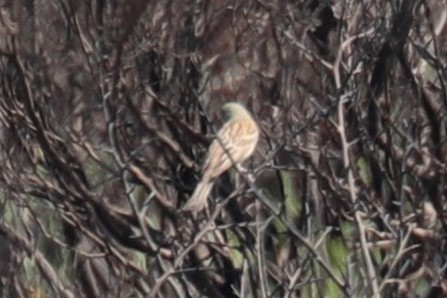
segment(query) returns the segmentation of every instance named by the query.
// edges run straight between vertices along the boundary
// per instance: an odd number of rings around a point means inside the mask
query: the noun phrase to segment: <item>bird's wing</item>
[[[209,149],[203,168],[203,178],[212,179],[220,175],[235,163],[239,163],[245,160],[252,154],[258,140],[259,132],[256,123],[251,119],[237,119],[228,122],[217,132],[217,138],[213,141]],[[225,149],[221,146],[224,145]],[[231,158],[227,155],[230,154]]]

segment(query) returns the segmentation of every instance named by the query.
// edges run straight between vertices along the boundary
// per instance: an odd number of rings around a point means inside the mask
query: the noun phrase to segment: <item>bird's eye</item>
[[[230,118],[231,114],[229,110],[224,110],[224,113],[223,114],[224,120],[228,120]]]

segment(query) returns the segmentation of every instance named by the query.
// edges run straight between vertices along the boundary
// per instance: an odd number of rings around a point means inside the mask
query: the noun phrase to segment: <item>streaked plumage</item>
[[[218,131],[216,138],[211,144],[202,167],[202,177],[191,197],[183,209],[187,210],[197,212],[202,210],[206,205],[208,196],[213,186],[215,179],[228,169],[233,165],[237,165],[241,163],[252,155],[256,147],[259,137],[259,129],[256,123],[250,114],[243,105],[235,102],[231,102],[224,105],[222,109],[225,114],[226,121],[222,128]]]

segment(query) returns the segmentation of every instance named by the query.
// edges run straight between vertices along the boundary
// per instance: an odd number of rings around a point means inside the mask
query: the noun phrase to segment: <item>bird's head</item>
[[[251,114],[248,111],[242,104],[235,102],[231,102],[224,104],[222,107],[222,111],[225,121],[236,118],[244,118],[248,117],[251,118]]]

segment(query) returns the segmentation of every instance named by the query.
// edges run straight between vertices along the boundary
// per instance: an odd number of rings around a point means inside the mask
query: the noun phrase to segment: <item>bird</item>
[[[208,150],[204,161],[201,168],[201,179],[190,198],[183,208],[184,211],[198,212],[204,209],[207,204],[207,200],[216,179],[219,176],[233,166],[240,167],[241,163],[250,157],[254,152],[258,142],[260,133],[259,127],[250,112],[241,104],[237,102],[228,102],[222,106],[223,115],[225,122],[216,135]]]

